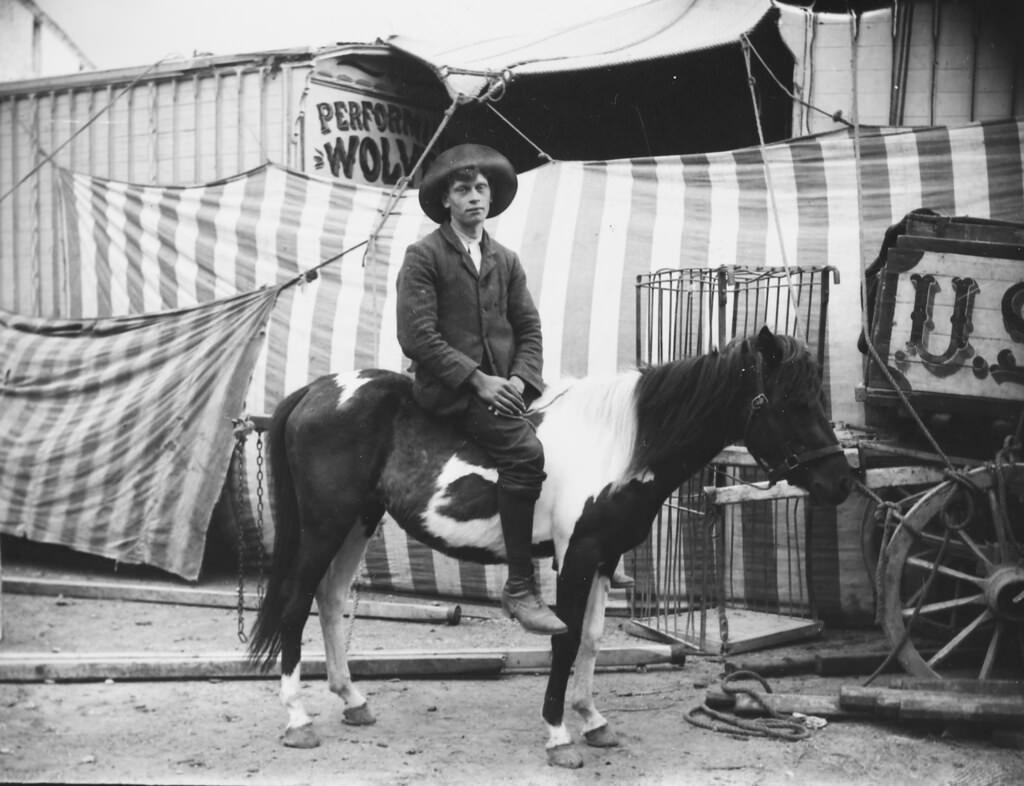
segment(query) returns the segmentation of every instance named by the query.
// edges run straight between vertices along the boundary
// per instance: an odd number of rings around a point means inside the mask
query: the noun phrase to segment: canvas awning
[[[738,41],[741,35],[753,29],[772,8],[771,0],[651,0],[642,4],[576,25],[551,31],[539,19],[536,33],[512,37],[499,37],[474,43],[427,40],[395,35],[387,40],[388,44],[421,60],[433,69],[453,97],[479,97],[492,88],[497,80],[557,72],[580,71],[651,60],[710,48]]]

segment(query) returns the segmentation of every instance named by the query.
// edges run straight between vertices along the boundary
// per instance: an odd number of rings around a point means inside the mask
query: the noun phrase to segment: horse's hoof
[[[372,725],[377,721],[369,709],[368,704],[364,704],[357,707],[346,707],[343,711],[343,723],[350,725],[359,726]]]
[[[571,769],[575,769],[582,768],[584,763],[582,755],[578,752],[573,744],[570,743],[547,748],[548,765]]]
[[[283,744],[288,747],[299,748],[313,748],[320,745],[320,740],[311,723],[296,727],[288,727],[285,731],[283,739]]]
[[[593,747],[606,748],[619,746],[619,741],[617,736],[606,724],[584,733],[584,738],[587,744]]]

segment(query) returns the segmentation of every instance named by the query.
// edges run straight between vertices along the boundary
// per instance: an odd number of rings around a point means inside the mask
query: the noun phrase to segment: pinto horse
[[[617,744],[617,738],[593,703],[593,672],[604,625],[609,579],[622,554],[644,541],[666,497],[728,444],[742,439],[772,480],[787,479],[821,502],[839,504],[851,490],[850,468],[824,412],[818,366],[800,341],[763,330],[754,338],[736,341],[718,352],[599,379],[588,377],[551,387],[535,404],[529,416],[545,448],[547,477],[536,507],[533,538],[537,555],[552,555],[558,568],[556,610],[569,632],[551,637],[552,661],[542,714],[548,730],[547,753],[550,764],[576,768],[584,763],[563,720],[569,674],[576,663],[571,705],[581,716],[584,741],[599,748]],[[482,453],[442,419],[432,417],[413,401],[409,377],[381,369],[321,377],[285,398],[274,413],[268,433],[276,525],[272,570],[250,643],[249,658],[268,671],[280,653],[282,701],[289,713],[284,745],[309,748],[320,743],[300,699],[301,636],[315,594],[324,638],[329,688],[345,702],[344,723],[367,725],[376,721],[349,674],[343,620],[344,603],[366,546],[385,513],[419,541],[456,558],[498,564],[506,557],[497,510],[497,472]]]

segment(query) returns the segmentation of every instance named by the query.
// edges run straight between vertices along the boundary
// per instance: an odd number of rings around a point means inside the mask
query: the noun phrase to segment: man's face
[[[478,173],[474,180],[468,181],[458,180],[452,183],[448,191],[442,198],[442,205],[450,210],[451,220],[454,225],[468,229],[475,229],[484,222],[489,212],[491,200],[491,193],[489,184],[486,178],[482,173]]]

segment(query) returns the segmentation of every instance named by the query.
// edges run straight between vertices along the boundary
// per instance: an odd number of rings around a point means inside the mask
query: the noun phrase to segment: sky
[[[196,52],[224,55],[283,48],[328,46],[340,42],[367,42],[397,34],[427,39],[477,40],[553,29],[572,24],[575,19],[603,16],[616,10],[641,4],[643,0],[358,0],[35,0],[36,4],[58,24],[99,69],[147,65],[168,56],[190,57]]]

